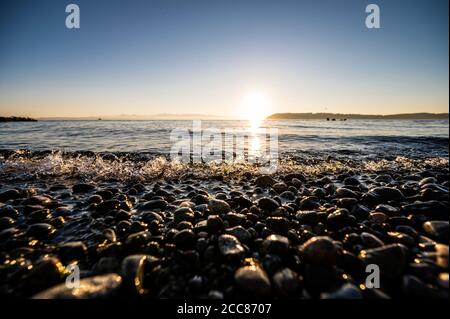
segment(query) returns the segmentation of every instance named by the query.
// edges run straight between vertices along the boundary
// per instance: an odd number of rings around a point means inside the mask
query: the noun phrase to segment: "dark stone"
[[[391,201],[398,201],[404,199],[404,197],[403,193],[399,190],[395,188],[391,187],[377,187],[369,191],[370,195],[371,194],[380,201],[382,202]]]
[[[231,207],[230,206],[226,201],[217,199],[211,199],[208,204],[210,211],[215,214],[225,214],[231,211]]]
[[[150,200],[143,204],[143,209],[148,210],[153,210],[155,209],[164,210],[167,208],[168,204],[169,203],[165,200],[161,199],[156,199],[154,200]]]
[[[250,241],[252,237],[250,233],[243,227],[239,225],[231,228],[227,228],[225,231],[226,234],[229,234],[234,236],[241,242],[242,242],[246,243]]]
[[[384,204],[380,204],[376,206],[375,211],[384,213],[389,216],[397,216],[400,210],[397,208],[390,205]]]
[[[0,206],[0,217],[9,217],[15,219],[19,216],[19,212],[11,206],[9,205]]]
[[[55,228],[51,225],[46,223],[38,223],[30,225],[27,231],[27,235],[38,239],[45,239],[51,236],[56,232]]]
[[[287,253],[289,249],[289,242],[288,238],[280,235],[270,235],[263,241],[262,246],[262,250],[265,252],[270,254],[283,255]]]
[[[320,207],[320,205],[316,197],[305,197],[307,198],[303,198],[298,204],[300,209],[303,210],[307,210],[316,209]]]
[[[164,219],[158,214],[154,212],[146,212],[141,215],[141,217],[142,221],[148,224],[154,221],[159,222],[157,223],[162,224],[164,223]]]
[[[269,229],[278,234],[282,234],[283,235],[287,233],[289,229],[289,222],[286,218],[282,217],[268,217],[266,220],[267,226]]]
[[[370,233],[364,232],[362,232],[360,236],[362,243],[365,248],[376,248],[384,246],[384,244],[382,240],[381,240],[376,236]]]
[[[248,293],[256,295],[266,295],[270,294],[271,289],[271,285],[270,280],[264,270],[260,267],[256,265],[248,265],[240,268],[236,271],[234,276],[236,284],[240,289]]]
[[[302,224],[307,224],[313,226],[319,221],[318,213],[315,211],[298,211],[296,215],[296,219]]]
[[[272,199],[267,197],[264,197],[258,200],[258,206],[262,209],[266,211],[271,212],[275,210],[279,207],[279,205],[276,201]]]
[[[81,184],[75,184],[72,189],[73,192],[76,193],[85,193],[93,191],[96,187],[94,185],[83,183],[79,183]]]
[[[335,265],[338,254],[338,249],[330,237],[324,236],[317,236],[310,239],[306,242],[299,248],[300,256],[304,259],[306,263],[314,264],[329,265]]]
[[[273,186],[276,182],[271,176],[267,175],[263,175],[258,177],[255,179],[255,184],[256,186],[264,188]]]
[[[0,230],[3,230],[14,226],[15,222],[11,217],[6,217],[0,217]]]
[[[339,230],[340,229],[348,226],[352,226],[356,224],[356,218],[348,212],[348,210],[343,209],[339,209],[334,212],[328,215],[327,219],[327,223],[329,227],[335,230]]]
[[[343,187],[336,189],[336,197],[339,198],[359,198],[359,195],[353,191],[347,188]]]
[[[448,243],[449,241],[449,221],[428,221],[423,224],[423,228],[428,235],[432,238],[440,242],[444,243]]]
[[[12,189],[8,190],[7,190],[1,193],[0,194],[0,202],[6,203],[8,200],[12,200],[17,199],[22,197],[21,193],[18,190]]]
[[[196,243],[196,236],[194,232],[192,230],[188,229],[184,229],[175,234],[174,238],[174,242],[178,249],[192,249],[195,247]]]
[[[144,278],[145,273],[146,263],[156,263],[157,258],[147,255],[137,254],[135,255],[131,255],[127,257],[122,261],[121,268],[120,272],[122,277],[122,288],[126,294],[127,298],[135,298],[145,293],[146,293]]]
[[[142,231],[129,235],[126,240],[125,244],[132,252],[136,251],[145,245],[151,240],[151,236],[150,232],[146,231]]]
[[[87,248],[86,246],[83,242],[79,241],[73,241],[75,242],[70,242],[63,244],[58,247],[58,254],[60,258],[64,261],[77,261],[82,260],[86,257],[87,253]]]
[[[33,294],[59,283],[61,281],[62,275],[65,269],[57,257],[44,256],[40,258],[39,258],[33,266],[33,267],[23,280],[23,284],[28,294]]]
[[[113,199],[109,200],[107,200],[98,204],[95,209],[96,209],[97,212],[100,213],[104,214],[110,212],[110,211],[119,209],[120,205],[121,204],[119,200]]]
[[[297,273],[288,268],[284,268],[273,275],[272,279],[275,291],[282,296],[287,297],[291,297],[297,293],[300,287],[300,282]]]
[[[402,291],[405,296],[411,298],[419,298],[434,299],[445,298],[445,295],[439,292],[439,290],[432,286],[426,284],[416,277],[411,275],[404,275],[402,283]],[[447,291],[447,299],[448,297],[448,289]]]
[[[233,260],[240,260],[244,257],[245,251],[238,239],[234,236],[227,234],[225,234],[218,237],[218,244],[219,250],[222,255],[228,259]]]
[[[207,228],[210,233],[214,233],[219,232],[223,229],[223,220],[217,215],[209,215],[207,219]]]
[[[182,207],[175,210],[174,215],[174,220],[177,224],[178,223],[182,221],[194,221],[195,217],[194,213],[192,209],[188,207]]]
[[[415,202],[415,203],[402,206],[402,210],[404,214],[409,215],[411,214],[414,215],[422,214],[434,219],[443,220],[449,220],[449,207],[443,203],[433,200],[432,201],[420,202]]]
[[[35,205],[48,206],[52,203],[52,199],[46,196],[41,196],[35,195],[23,201],[23,205]]]
[[[359,257],[366,265],[370,264],[374,264],[378,265],[383,276],[385,276],[388,278],[393,278],[398,276],[402,274],[407,264],[407,259],[408,249],[404,245],[400,244],[391,244],[380,247],[371,249],[363,250],[360,252]]]

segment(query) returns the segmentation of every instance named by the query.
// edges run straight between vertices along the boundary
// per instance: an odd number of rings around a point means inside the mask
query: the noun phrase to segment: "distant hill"
[[[276,120],[299,119],[327,119],[331,120],[350,119],[376,119],[385,120],[389,119],[394,120],[418,120],[422,119],[427,120],[449,120],[449,113],[417,113],[403,114],[381,115],[353,114],[325,113],[275,113],[266,118],[269,120]]]
[[[18,117],[12,116],[10,117],[0,117],[0,122],[35,122],[38,120],[30,118],[26,117]]]

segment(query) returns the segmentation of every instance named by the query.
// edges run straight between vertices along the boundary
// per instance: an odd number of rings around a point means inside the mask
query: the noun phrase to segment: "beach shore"
[[[415,161],[340,162],[323,159],[308,163],[284,163],[274,175],[260,175],[253,167],[213,166],[204,167],[178,166],[161,159],[138,164],[115,157],[92,158],[88,156],[73,159],[41,158],[2,159],[0,190],[0,295],[21,298],[204,298],[223,299],[246,297],[297,298],[390,298],[412,297],[448,298],[449,188],[448,159],[434,159]],[[379,289],[376,280],[367,282],[369,265],[376,265],[379,269]],[[80,280],[77,287],[66,283],[74,282],[73,267],[78,266]]]

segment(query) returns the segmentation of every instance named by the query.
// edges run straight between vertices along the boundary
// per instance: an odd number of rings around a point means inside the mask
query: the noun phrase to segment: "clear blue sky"
[[[219,115],[236,115],[243,96],[252,91],[263,92],[270,100],[271,110],[281,112],[401,113],[410,112],[448,112],[449,95],[448,0],[226,0],[160,0],[156,1],[116,0],[69,0],[65,1],[3,0],[0,5],[0,115],[55,116],[89,116],[125,114],[196,113]],[[365,6],[370,3],[379,4],[381,11],[381,30],[370,30],[365,27]],[[81,29],[71,30],[65,28],[65,6],[70,3],[79,4],[81,11]]]

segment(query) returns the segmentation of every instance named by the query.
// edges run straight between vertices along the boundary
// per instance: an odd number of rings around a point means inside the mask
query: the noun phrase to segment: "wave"
[[[146,182],[158,179],[181,179],[189,177],[194,177],[200,179],[222,179],[251,174],[261,174],[261,165],[248,163],[220,161],[196,164],[171,161],[167,156],[155,153],[127,153],[121,152],[111,153],[47,151],[39,152],[21,150],[19,151],[0,151],[0,179],[4,181],[16,181],[53,179],[51,181],[73,179],[95,181],[111,181]],[[439,168],[448,169],[449,157],[410,158],[402,156],[398,156],[390,158],[370,157],[365,158],[348,156],[341,157],[329,156],[319,156],[311,153],[301,157],[296,154],[285,153],[277,164],[275,174],[283,174],[299,172],[306,174],[339,173],[357,170],[368,172],[376,172],[386,170],[406,171],[413,172],[431,168]]]

